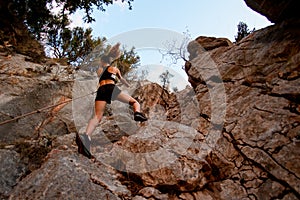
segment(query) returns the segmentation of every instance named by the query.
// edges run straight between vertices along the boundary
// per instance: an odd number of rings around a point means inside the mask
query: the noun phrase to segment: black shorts
[[[112,100],[116,100],[117,96],[121,93],[121,90],[114,84],[107,84],[102,86],[101,86],[98,88],[96,97],[95,101],[106,101],[110,105]]]

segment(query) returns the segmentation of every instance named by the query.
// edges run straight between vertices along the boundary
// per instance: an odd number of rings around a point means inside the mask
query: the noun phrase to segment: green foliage
[[[26,44],[28,47],[28,42],[24,40],[31,37],[26,36],[33,36],[43,44],[47,44],[50,49],[51,53],[47,53],[57,58],[66,59],[71,63],[78,65],[83,61],[84,57],[92,51],[97,45],[102,44],[105,39],[95,38],[92,37],[92,29],[85,30],[79,26],[73,29],[69,29],[70,21],[69,16],[79,10],[84,11],[83,19],[86,23],[90,23],[96,20],[92,16],[93,11],[95,8],[104,12],[107,6],[113,4],[114,0],[0,0],[0,29],[4,31],[0,33],[0,39],[2,43],[7,40],[22,49]],[[133,0],[122,0],[122,2],[127,2],[130,10],[131,9]],[[56,13],[51,11],[59,6],[60,10]],[[6,35],[10,37],[3,37]]]
[[[52,17],[51,11],[47,8],[47,4],[51,3],[51,0],[11,0],[10,7],[9,6],[11,14],[14,16],[24,23],[28,28],[29,32],[33,34],[37,39],[40,39],[40,33],[45,31],[45,26]],[[10,1],[8,0],[3,0],[6,1]]]
[[[83,18],[86,23],[90,23],[96,20],[92,17],[93,9],[96,8],[99,10],[104,11],[106,6],[113,4],[113,0],[2,0],[8,2],[11,14],[16,17],[22,20],[27,26],[30,32],[35,35],[35,37],[39,39],[42,33],[47,32],[47,30],[49,23],[53,23],[53,18],[59,17],[60,21],[55,21],[63,24],[63,29],[69,21],[68,15],[75,13],[78,10],[83,10],[84,14]],[[62,8],[56,17],[51,11],[54,7],[54,5],[58,5]],[[131,10],[133,0],[127,0],[127,2]],[[123,3],[126,0],[122,0]]]
[[[248,28],[247,24],[243,22],[239,22],[238,26],[237,24],[238,31],[237,35],[235,37],[235,41],[238,42],[242,39],[250,34],[254,31],[256,30],[254,28],[251,32]]]
[[[51,47],[51,51],[56,58],[67,59],[70,64],[78,66],[82,63],[84,59],[96,46],[101,45],[105,42],[105,38],[101,39],[99,37],[95,39],[92,38],[92,30],[93,29],[89,28],[85,30],[81,27],[77,27],[73,29],[63,28],[64,29],[59,28],[55,29],[55,27],[48,32],[47,45]]]
[[[164,72],[159,76],[160,80],[161,81],[163,85],[163,89],[166,89],[168,85],[170,82],[170,77],[171,79],[174,75],[172,74],[167,70]]]
[[[127,74],[131,69],[135,67],[135,65],[139,63],[140,59],[140,58],[136,53],[134,50],[134,48],[133,47],[130,51],[124,50],[123,51],[123,52],[119,58],[112,63],[115,63],[119,69],[121,73],[122,74]]]
[[[172,88],[175,93],[179,91],[178,86],[177,88],[176,86]]]

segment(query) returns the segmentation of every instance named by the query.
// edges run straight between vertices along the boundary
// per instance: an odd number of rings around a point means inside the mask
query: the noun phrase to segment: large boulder
[[[232,45],[232,43],[229,39],[225,38],[219,38],[211,37],[199,36],[199,37],[194,40],[196,40],[198,44],[200,44],[205,51],[209,51],[220,47],[227,47]]]
[[[292,24],[282,23],[254,32],[237,44],[227,48],[217,48],[208,52],[203,50],[201,43],[197,45],[197,41],[192,42],[191,55],[188,65],[187,72],[198,98],[201,112],[210,119],[198,130],[204,133],[211,122],[223,122],[217,128],[221,133],[215,144],[215,149],[206,160],[211,166],[217,166],[217,170],[213,173],[215,181],[207,184],[207,191],[213,198],[222,199],[242,199],[251,196],[257,199],[270,199],[275,198],[296,199],[300,197],[299,179],[300,171],[300,165],[295,161],[300,159],[300,134],[300,100],[300,70],[299,66],[300,60],[299,30],[300,20]],[[224,109],[225,106],[226,115],[215,116],[219,109]],[[205,138],[208,143],[211,134],[210,132]],[[224,106],[223,104],[221,92],[226,102]],[[227,166],[220,163],[227,163]]]
[[[249,7],[255,11],[265,16],[272,22],[277,23],[288,20],[295,19],[299,19],[300,15],[299,9],[300,5],[300,1],[296,0],[291,0],[287,1],[283,0],[268,0],[264,1],[256,0],[244,0]]]
[[[25,172],[25,165],[21,163],[20,155],[16,152],[12,150],[6,149],[0,149],[0,161],[1,165],[0,172],[0,198],[3,199],[7,198],[10,192],[17,183],[18,183],[22,176],[24,176]]]
[[[25,178],[17,185],[11,193],[9,198],[12,199],[120,199],[119,197],[128,197],[131,195],[130,191],[117,180],[117,176],[113,169],[105,166],[100,163],[94,164],[89,160],[77,154],[74,154],[74,151],[62,150],[64,151],[57,150],[53,150],[48,156],[46,161],[41,168],[35,171]]]
[[[71,119],[71,108],[70,104],[58,104],[72,98],[73,74],[74,70],[66,66],[61,66],[58,64],[48,64],[50,63],[39,64],[28,61],[28,57],[21,55],[17,55],[9,58],[0,55],[0,79],[1,83],[0,94],[0,118],[1,122],[8,120],[12,120],[0,126],[0,139],[0,143],[9,143],[14,142],[21,138],[35,138],[42,135],[63,135],[73,130],[73,123]],[[25,117],[21,117],[16,120],[12,119],[24,115],[28,115]],[[30,115],[26,114],[36,112]],[[58,106],[52,106],[57,104]]]

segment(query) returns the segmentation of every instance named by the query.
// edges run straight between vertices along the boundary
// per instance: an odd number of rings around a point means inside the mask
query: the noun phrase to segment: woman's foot
[[[144,114],[140,112],[135,112],[134,115],[134,120],[137,121],[143,122],[148,120]]]
[[[90,152],[91,141],[88,136],[89,135],[84,134],[80,135],[76,134],[76,143],[78,147],[78,152],[83,155],[89,158],[89,159],[93,157],[92,156]]]

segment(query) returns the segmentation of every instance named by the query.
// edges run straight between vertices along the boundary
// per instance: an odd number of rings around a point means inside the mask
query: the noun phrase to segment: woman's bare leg
[[[105,110],[106,102],[104,101],[95,101],[95,113],[93,117],[89,122],[86,130],[86,133],[90,138],[92,134],[96,128],[99,123],[100,123]]]
[[[145,115],[140,112],[140,104],[132,97],[125,93],[122,92],[118,95],[117,100],[118,100],[125,103],[128,103],[133,106],[134,116],[134,120],[137,121],[144,122],[142,121],[147,121],[147,119]]]
[[[122,101],[120,102],[131,104],[129,105],[133,106],[133,111],[136,112],[140,112],[140,105],[134,98],[127,94],[123,92],[122,92],[117,96],[117,100]]]

